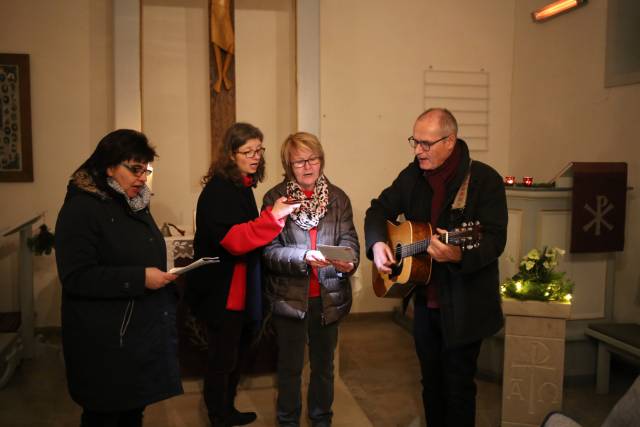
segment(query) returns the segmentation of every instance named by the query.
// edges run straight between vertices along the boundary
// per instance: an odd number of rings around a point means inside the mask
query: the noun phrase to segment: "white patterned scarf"
[[[325,215],[327,211],[328,197],[328,187],[326,178],[322,174],[316,182],[312,196],[307,199],[303,190],[295,180],[288,181],[286,185],[286,194],[288,198],[298,200],[304,200],[299,208],[292,212],[290,216],[297,225],[304,230],[309,230],[317,226],[319,222]]]
[[[132,210],[132,211],[137,212],[147,207],[150,201],[151,193],[150,189],[145,185],[141,189],[139,193],[133,198],[129,198],[126,193],[118,183],[116,180],[111,177],[107,177],[107,182],[109,186],[117,192],[125,196],[127,202]]]

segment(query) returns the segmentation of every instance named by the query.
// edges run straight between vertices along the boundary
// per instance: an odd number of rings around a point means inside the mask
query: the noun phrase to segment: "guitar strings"
[[[400,245],[396,250],[396,257],[402,259],[407,257],[416,255],[426,251],[432,238],[428,238],[423,240],[416,242],[404,245]],[[448,239],[450,243],[457,244],[458,235],[465,233],[457,232],[449,232]]]

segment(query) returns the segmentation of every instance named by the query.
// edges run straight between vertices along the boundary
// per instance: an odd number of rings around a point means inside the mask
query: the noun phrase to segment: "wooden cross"
[[[222,143],[225,131],[235,122],[236,97],[235,86],[235,63],[234,59],[235,47],[235,40],[233,28],[234,14],[234,0],[210,0],[209,7],[211,42],[209,47],[210,59],[210,100],[211,122],[211,145],[212,155],[214,155],[218,146]]]

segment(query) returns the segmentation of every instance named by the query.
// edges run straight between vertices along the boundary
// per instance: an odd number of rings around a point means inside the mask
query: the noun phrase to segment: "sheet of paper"
[[[317,245],[317,250],[321,252],[324,255],[326,259],[342,261],[349,262],[355,262],[355,253],[351,247],[343,246]]]
[[[193,269],[198,268],[205,265],[219,262],[219,257],[204,257],[197,260],[186,266],[182,267],[176,267],[169,270],[169,273],[180,275],[185,273]]]

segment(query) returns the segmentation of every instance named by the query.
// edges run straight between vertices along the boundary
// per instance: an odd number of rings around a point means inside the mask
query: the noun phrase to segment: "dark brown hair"
[[[241,146],[251,139],[257,139],[263,142],[263,134],[258,128],[248,123],[238,122],[229,127],[225,133],[222,144],[217,147],[210,167],[207,174],[202,179],[202,184],[205,185],[216,175],[230,180],[240,186],[242,185],[242,175],[235,162],[233,156]],[[265,173],[265,161],[262,155],[257,171],[253,176],[254,186],[263,181]]]
[[[107,169],[116,166],[122,162],[127,160],[131,160],[146,163],[152,162],[157,156],[155,149],[150,145],[146,136],[142,133],[138,131],[130,129],[118,129],[104,136],[99,142],[96,148],[89,158],[75,171],[86,170],[93,178],[97,186],[102,189],[107,188]]]

